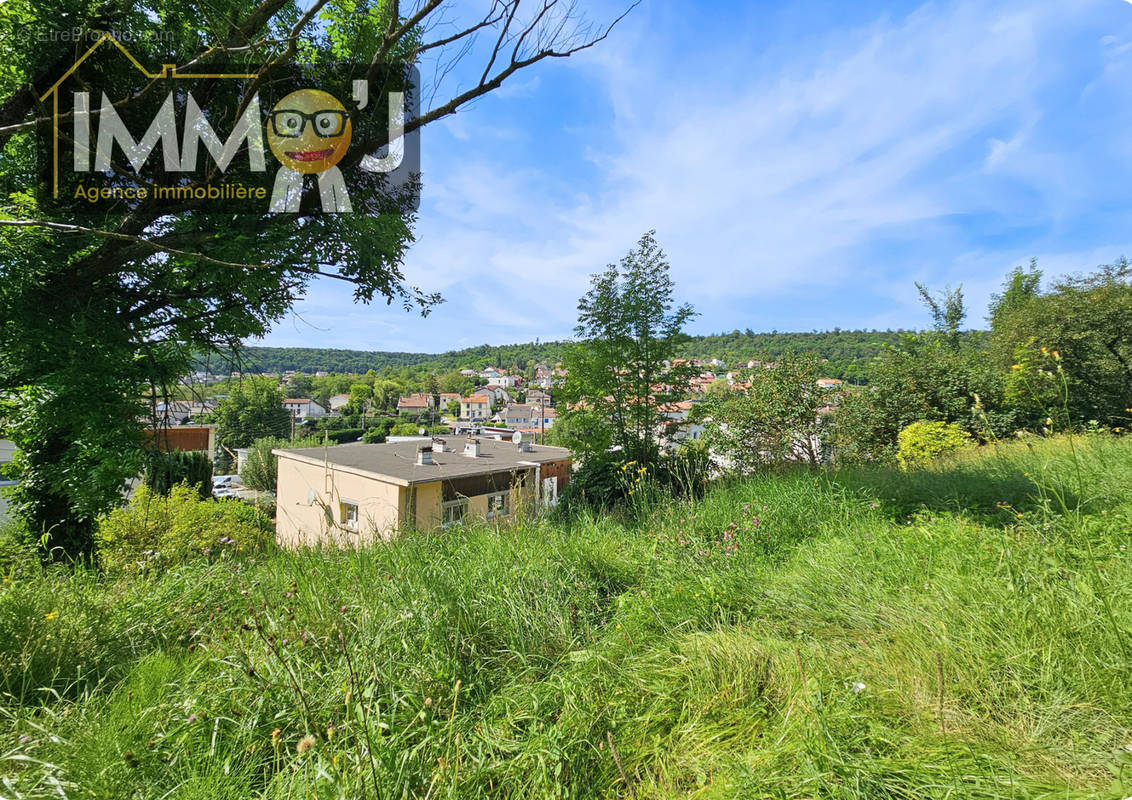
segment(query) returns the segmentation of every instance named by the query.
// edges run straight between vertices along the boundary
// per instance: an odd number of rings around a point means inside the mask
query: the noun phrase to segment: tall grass
[[[1132,495],[1132,442],[1097,437],[1076,444],[1076,455],[1063,440],[1008,444],[909,473],[884,470],[766,476],[715,488],[700,502],[650,504],[633,525],[590,514],[564,524],[543,520],[507,528],[471,527],[442,535],[408,535],[390,545],[355,551],[277,552],[232,563],[190,563],[163,574],[116,580],[89,572],[18,573],[0,589],[0,654],[4,695],[0,733],[0,794],[7,797],[270,798],[457,797],[818,798],[1123,798],[1132,793],[1132,669],[1119,638],[1132,627]]]

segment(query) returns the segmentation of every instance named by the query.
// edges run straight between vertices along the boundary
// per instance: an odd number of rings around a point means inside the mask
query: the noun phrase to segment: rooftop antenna
[[[519,431],[515,431],[511,437],[511,441],[517,445],[522,442],[522,433]]]

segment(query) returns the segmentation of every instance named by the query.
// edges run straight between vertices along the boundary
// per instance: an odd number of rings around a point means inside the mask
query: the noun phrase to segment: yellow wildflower
[[[1013,364],[1011,368],[1012,370],[1017,371],[1021,370],[1022,368],[1020,364]]]
[[[53,611],[46,614],[45,613],[45,617],[47,620],[51,620],[55,619],[58,613],[57,611]]]

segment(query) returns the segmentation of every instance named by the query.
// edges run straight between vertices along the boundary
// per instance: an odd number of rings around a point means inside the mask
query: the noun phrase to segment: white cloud
[[[406,269],[411,282],[449,297],[426,322],[405,318],[398,328],[415,349],[442,350],[458,343],[519,341],[568,334],[589,273],[620,257],[645,229],[654,228],[669,254],[680,293],[706,312],[701,328],[791,327],[785,301],[804,305],[807,292],[871,294],[876,305],[831,312],[827,326],[922,324],[911,281],[964,283],[982,300],[1012,265],[1027,262],[1030,251],[980,246],[954,219],[994,214],[1010,226],[1047,225],[1070,217],[1092,187],[1073,185],[1077,156],[1049,150],[1034,133],[1046,120],[1041,91],[1059,75],[1059,60],[1075,27],[1087,25],[1099,6],[1087,2],[1069,11],[1056,1],[993,6],[963,2],[926,5],[902,19],[883,18],[854,29],[840,29],[776,49],[774,69],[740,37],[712,48],[711,62],[684,59],[679,30],[660,40],[647,12],[569,67],[599,93],[612,117],[605,139],[592,143],[576,163],[516,166],[510,147],[480,107],[450,123],[431,166],[426,138],[426,201]],[[1071,252],[1045,230],[1034,234],[1032,252]],[[570,168],[598,168],[598,180],[571,183]],[[521,102],[545,86],[534,77],[508,102]],[[1099,36],[1092,41],[1109,52],[1106,70],[1128,67]],[[749,306],[746,318],[722,318],[714,310]],[[563,126],[588,109],[559,109]],[[907,250],[913,268],[891,255]]]

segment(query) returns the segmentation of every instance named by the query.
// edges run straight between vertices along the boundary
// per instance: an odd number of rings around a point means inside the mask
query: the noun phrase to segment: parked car
[[[234,474],[230,475],[226,475],[214,476],[212,480],[213,486],[214,488],[233,485],[239,483],[239,476]]]

